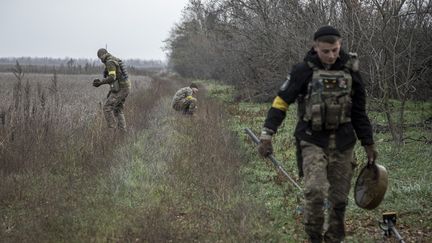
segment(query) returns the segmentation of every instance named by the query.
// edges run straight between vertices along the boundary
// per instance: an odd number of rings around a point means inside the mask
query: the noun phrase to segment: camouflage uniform
[[[298,105],[298,121],[295,131],[295,135],[300,151],[297,155],[301,156],[305,184],[304,193],[305,198],[304,217],[305,230],[312,242],[340,242],[344,239],[345,235],[344,219],[354,166],[353,149],[357,139],[365,146],[374,144],[371,125],[365,111],[365,92],[363,82],[355,62],[355,57],[341,50],[335,63],[330,66],[323,65],[314,49],[310,49],[303,62],[294,66],[287,81],[283,84],[268,113],[261,136],[261,154],[265,154],[264,145],[271,154],[271,137],[278,129],[285,117],[289,105],[297,101]],[[311,93],[315,85],[315,81],[321,82],[319,95],[325,95],[328,90],[336,90],[340,95],[329,96],[334,103],[326,103],[328,98],[320,98],[314,101],[315,93]],[[326,198],[330,204],[329,213],[328,228],[323,236],[324,214],[323,206]],[[332,109],[338,110],[332,114]]]
[[[305,221],[305,230],[307,234],[313,238],[320,239],[322,234],[324,221],[323,203],[326,197],[330,203],[328,226],[327,232],[324,236],[326,242],[339,242],[343,239],[345,232],[344,220],[345,208],[348,202],[348,196],[350,188],[354,165],[353,158],[353,147],[343,151],[336,150],[334,134],[330,139],[329,147],[324,149],[311,143],[304,141],[300,141],[301,150],[303,158],[303,167],[305,183],[304,193],[305,197],[304,215]]]
[[[106,53],[100,57],[102,61],[105,65],[104,76],[105,79],[100,82],[103,84],[110,84],[110,90],[107,96],[107,100],[103,107],[104,114],[107,124],[109,128],[118,128],[122,130],[126,130],[126,120],[123,112],[124,108],[124,104],[129,93],[131,88],[131,84],[128,78],[127,73],[123,65],[121,60],[115,57],[108,53]]]
[[[193,92],[192,88],[188,87],[184,87],[184,88],[179,89],[175,94],[172,100],[172,107],[177,111],[182,111],[184,115],[185,114],[192,114],[196,111],[197,107],[197,99],[192,96]]]

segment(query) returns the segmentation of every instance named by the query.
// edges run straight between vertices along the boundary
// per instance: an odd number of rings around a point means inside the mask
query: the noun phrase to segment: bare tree
[[[430,45],[424,37],[431,33],[430,24],[430,1],[420,0],[413,0],[407,1],[403,0],[395,1],[377,0],[357,2],[358,1],[345,1],[350,20],[351,30],[355,31],[359,39],[356,45],[354,40],[351,46],[357,46],[367,64],[367,75],[370,86],[370,93],[381,102],[381,109],[385,114],[394,141],[398,144],[403,142],[404,135],[403,131],[404,121],[405,102],[412,97],[417,82],[421,82],[424,73],[432,71],[427,64],[431,62],[432,53],[426,54],[425,50],[430,50]],[[399,100],[396,116],[392,107],[392,100]],[[429,29],[423,28],[429,25]]]
[[[170,52],[170,61],[173,68],[183,76],[219,79],[238,86],[242,99],[267,100],[274,96],[274,91],[284,80],[292,64],[302,61],[305,54],[311,46],[312,33],[320,26],[330,24],[340,29],[344,37],[343,48],[359,53],[368,94],[380,101],[381,109],[387,112],[387,119],[395,141],[400,143],[403,139],[404,106],[406,101],[412,98],[420,98],[429,99],[428,92],[432,91],[427,79],[432,73],[430,68],[432,51],[431,0],[343,0],[306,1],[298,0],[287,1],[279,0],[191,0],[184,14],[184,21],[174,28],[171,36],[167,41],[167,48]],[[390,109],[393,100],[399,100],[401,104],[396,116]],[[430,89],[422,90],[416,87],[425,87]]]

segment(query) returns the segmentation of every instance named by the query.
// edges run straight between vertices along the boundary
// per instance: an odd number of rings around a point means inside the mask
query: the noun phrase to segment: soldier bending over
[[[197,99],[192,96],[198,92],[198,87],[196,84],[192,83],[189,87],[185,87],[178,90],[175,94],[172,101],[172,106],[176,111],[180,111],[184,114],[191,115],[195,114],[194,113],[197,109]]]

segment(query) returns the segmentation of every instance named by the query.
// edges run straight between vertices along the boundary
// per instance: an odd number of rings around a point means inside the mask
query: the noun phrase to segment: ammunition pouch
[[[347,96],[343,96],[338,99],[338,103],[341,104],[341,123],[351,122],[351,116],[352,102],[351,97]],[[347,120],[344,120],[345,119]]]
[[[330,130],[337,129],[339,125],[341,106],[342,105],[336,104],[328,104],[327,106],[326,104],[326,108],[325,117],[326,115],[325,122],[325,128]]]
[[[311,106],[311,118],[312,126],[313,130],[318,131],[320,131],[322,128],[322,119],[323,109],[321,104],[316,104]]]

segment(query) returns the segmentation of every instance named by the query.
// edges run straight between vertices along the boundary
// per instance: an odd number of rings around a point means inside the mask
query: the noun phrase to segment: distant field
[[[89,109],[94,109],[105,98],[108,91],[108,86],[106,85],[96,88],[92,86],[92,81],[97,78],[101,78],[101,75],[71,75],[57,74],[57,87],[59,96],[63,104],[68,107],[80,107],[85,106]],[[54,75],[52,74],[45,74],[25,73],[22,81],[22,85],[25,86],[28,81],[30,88],[29,92],[31,96],[35,96],[37,92],[37,86],[41,85],[41,91],[46,92],[47,96],[50,92],[50,87],[52,87]],[[13,99],[13,88],[17,83],[17,79],[13,73],[0,73],[0,110],[7,110]],[[133,76],[132,74],[131,79],[133,88],[132,92],[142,88],[146,88],[149,84],[150,79],[146,76]]]

